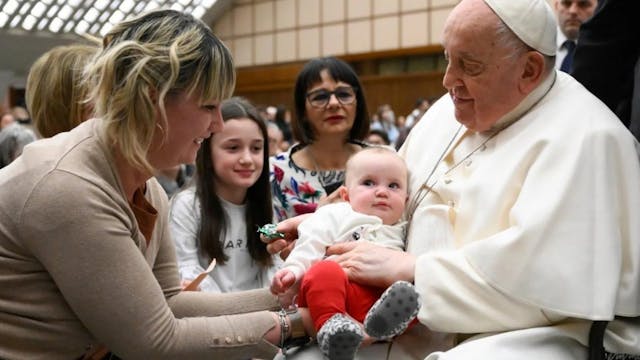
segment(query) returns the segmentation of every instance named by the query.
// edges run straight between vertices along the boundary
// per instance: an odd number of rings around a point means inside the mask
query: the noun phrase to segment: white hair
[[[16,158],[21,155],[24,146],[38,139],[34,132],[30,129],[17,123],[15,123],[6,127],[0,131],[0,168],[7,166],[10,163]]]

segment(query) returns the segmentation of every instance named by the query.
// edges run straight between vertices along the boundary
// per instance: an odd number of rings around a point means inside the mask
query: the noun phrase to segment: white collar
[[[558,26],[557,31],[556,42],[557,48],[556,46],[557,53],[563,51],[567,51],[563,46],[566,41],[569,40]],[[574,40],[574,43],[577,43],[577,40]]]
[[[555,48],[558,50],[564,50],[563,45],[567,38],[560,28],[558,26],[557,30],[556,43],[557,47]]]
[[[490,131],[496,131],[496,129],[503,129],[519,119],[523,115],[539,102],[548,92],[554,84],[556,77],[556,71],[552,70],[548,76],[529,94],[514,108],[506,114],[493,125]]]

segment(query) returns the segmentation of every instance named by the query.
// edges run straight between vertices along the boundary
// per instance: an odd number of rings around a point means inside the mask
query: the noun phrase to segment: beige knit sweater
[[[81,356],[90,345],[101,343],[124,359],[221,359],[272,358],[278,349],[262,339],[262,335],[275,324],[270,313],[259,310],[275,309],[277,302],[266,289],[233,294],[181,293],[173,245],[167,226],[167,198],[159,184],[153,179],[147,182],[146,199],[158,210],[158,218],[148,246],[140,231],[119,182],[109,149],[99,135],[99,120],[90,120],[72,131],[29,145],[20,158],[0,171],[0,359],[72,359]]]

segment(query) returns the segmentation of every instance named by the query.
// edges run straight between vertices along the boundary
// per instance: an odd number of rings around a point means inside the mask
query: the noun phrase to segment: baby
[[[272,281],[271,290],[274,294],[281,295],[295,284],[300,286],[298,297],[298,305],[309,309],[317,331],[317,340],[324,355],[333,360],[352,359],[365,337],[362,327],[363,321],[366,334],[376,339],[388,339],[403,332],[418,313],[421,301],[412,284],[404,281],[398,281],[385,290],[350,282],[340,265],[330,260],[324,260],[326,247],[337,243],[351,241],[370,241],[381,246],[403,251],[406,222],[400,221],[407,201],[408,170],[403,160],[390,148],[376,146],[366,148],[352,156],[346,164],[345,185],[340,188],[341,197],[347,202],[325,205],[298,226],[298,242],[281,269],[276,273]]]

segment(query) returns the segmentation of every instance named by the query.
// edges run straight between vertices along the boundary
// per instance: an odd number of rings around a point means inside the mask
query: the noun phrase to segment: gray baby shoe
[[[420,296],[416,291],[414,285],[405,281],[397,281],[388,288],[385,291],[369,310],[365,318],[364,323],[365,330],[367,334],[378,339],[389,339],[405,331],[409,324],[418,314],[421,304]]]
[[[324,356],[330,360],[353,360],[358,349],[364,338],[364,333],[359,324],[349,317],[339,313],[337,313],[327,320],[320,329],[317,335],[318,344]]]

